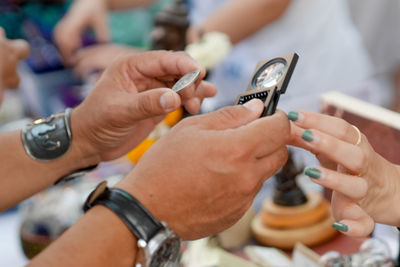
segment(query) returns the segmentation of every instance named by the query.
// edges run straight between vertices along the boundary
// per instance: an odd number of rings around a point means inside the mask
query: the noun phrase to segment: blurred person
[[[263,109],[262,101],[256,99],[241,106],[227,107],[213,113],[188,118],[182,121],[148,151],[130,174],[112,189],[113,194],[120,193],[126,203],[139,205],[146,216],[155,222],[164,221],[168,224],[161,227],[160,231],[169,227],[182,239],[194,239],[214,234],[228,228],[241,217],[251,204],[254,197],[264,181],[279,169],[287,159],[287,150],[285,145],[289,139],[289,122],[282,111],[270,117],[258,119]],[[184,53],[159,51],[121,57],[106,70],[87,99],[70,112],[46,119],[39,120],[22,131],[0,133],[1,182],[0,197],[0,209],[4,210],[37,192],[53,184],[63,177],[71,173],[123,155],[142,140],[166,114],[182,105],[192,114],[199,111],[202,100],[215,94],[216,88],[210,84],[200,80],[206,75],[203,69],[199,81],[179,95],[168,88],[172,80],[201,67]],[[131,232],[126,220],[121,220],[120,213],[130,216],[132,211],[118,205],[118,213],[114,206],[95,205],[73,226],[43,252],[31,261],[30,266],[112,266],[132,266],[138,258],[138,240],[140,236]],[[146,233],[147,224],[142,224],[141,218],[136,218],[137,225]],[[103,201],[113,201],[106,195],[101,195]],[[61,148],[67,148],[58,155]]]
[[[57,25],[54,31],[54,38],[56,43],[65,62],[70,65],[78,64],[79,60],[76,56],[76,52],[81,48],[81,35],[88,29],[92,29],[95,35],[96,41],[100,44],[104,44],[110,42],[110,30],[108,24],[108,12],[111,10],[125,9],[129,8],[145,6],[156,2],[156,0],[98,0],[94,1],[88,0],[74,0],[72,5],[66,14]],[[111,44],[107,44],[104,52],[106,56],[112,55],[114,57],[118,55],[112,52],[108,53],[113,45]]]
[[[354,127],[342,119],[307,111],[289,112],[289,118],[293,121],[291,127],[291,144],[305,149],[316,155],[323,167],[308,168],[304,173],[311,177],[313,182],[333,190],[332,205],[333,215],[337,221],[332,225],[348,236],[362,237],[367,236],[373,231],[375,222],[400,227],[400,216],[398,206],[400,195],[400,166],[388,161],[375,152],[365,136]]]
[[[371,63],[360,38],[350,18],[346,1],[312,0],[302,1],[280,0],[253,0],[247,1],[233,0],[229,1],[223,0],[218,1],[208,0],[189,0],[192,26],[188,33],[189,41],[198,40],[203,33],[214,31],[224,32],[229,36],[234,46],[227,59],[210,72],[209,80],[216,85],[219,91],[216,97],[205,101],[203,107],[206,112],[233,103],[237,95],[247,88],[256,64],[261,60],[295,52],[299,54],[300,59],[291,79],[291,87],[281,100],[280,107],[286,110],[304,108],[318,111],[318,97],[323,91],[340,88],[348,88],[368,78],[371,74]]]
[[[4,30],[0,26],[0,103],[2,102],[4,90],[8,88],[16,88],[18,85],[20,80],[17,71],[19,61],[27,57],[29,53],[29,45],[23,40],[9,40],[6,38]]]

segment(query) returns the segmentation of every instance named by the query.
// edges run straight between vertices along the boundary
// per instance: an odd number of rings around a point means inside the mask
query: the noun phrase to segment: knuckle
[[[233,146],[229,149],[227,151],[227,156],[233,164],[238,164],[243,162],[247,162],[249,160],[251,153],[251,151],[244,146],[239,144],[238,146]]]
[[[281,149],[274,155],[276,155],[274,159],[269,160],[266,165],[266,170],[272,173],[274,173],[280,169],[286,162],[288,158],[288,151],[286,147],[285,147]]]
[[[347,124],[342,124],[344,125],[340,127],[339,132],[339,139],[342,140],[352,140],[348,137],[352,137],[353,133],[354,130],[350,124],[346,123]]]
[[[316,145],[319,152],[322,151],[330,151],[328,152],[332,155],[336,155],[338,150],[338,146],[333,143],[334,142],[328,142],[330,141],[326,138],[321,138],[320,143]]]
[[[356,162],[354,164],[354,171],[358,172],[356,173],[361,173],[366,170],[365,169],[367,164],[367,156],[359,149],[360,152],[358,157],[357,158]]]

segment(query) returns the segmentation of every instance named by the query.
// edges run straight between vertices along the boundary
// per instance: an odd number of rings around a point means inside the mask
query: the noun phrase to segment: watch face
[[[286,61],[282,60],[277,60],[274,62],[265,64],[256,74],[253,79],[253,87],[254,89],[258,89],[269,88],[274,86],[277,85],[284,75],[286,71],[287,67]]]
[[[176,266],[172,264],[177,262],[180,251],[180,239],[178,238],[169,238],[162,243],[157,251],[154,253],[149,266],[152,267],[163,267]]]

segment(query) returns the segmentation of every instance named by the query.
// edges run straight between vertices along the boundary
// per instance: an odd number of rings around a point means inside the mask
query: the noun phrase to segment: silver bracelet
[[[64,113],[56,114],[49,117],[49,118],[37,120],[23,128],[22,133],[22,140],[26,153],[35,160],[44,161],[51,161],[60,157],[66,153],[70,146],[72,138],[70,123],[70,116],[72,109],[68,108]]]

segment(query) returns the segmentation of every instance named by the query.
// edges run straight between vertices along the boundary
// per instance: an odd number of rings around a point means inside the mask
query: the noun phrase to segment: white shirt
[[[370,61],[359,35],[351,21],[348,12],[347,3],[343,0],[293,0],[281,18],[261,29],[256,33],[236,44],[226,59],[213,70],[210,75],[210,81],[216,85],[219,92],[215,98],[206,100],[203,105],[203,111],[210,111],[225,105],[232,104],[238,94],[244,91],[248,85],[257,62],[269,58],[296,52],[300,58],[286,93],[281,97],[278,108],[288,111],[302,109],[319,111],[319,95],[323,92],[334,89],[344,89],[349,88],[368,78],[373,73]],[[222,4],[230,0],[190,0],[192,23],[199,25]]]

